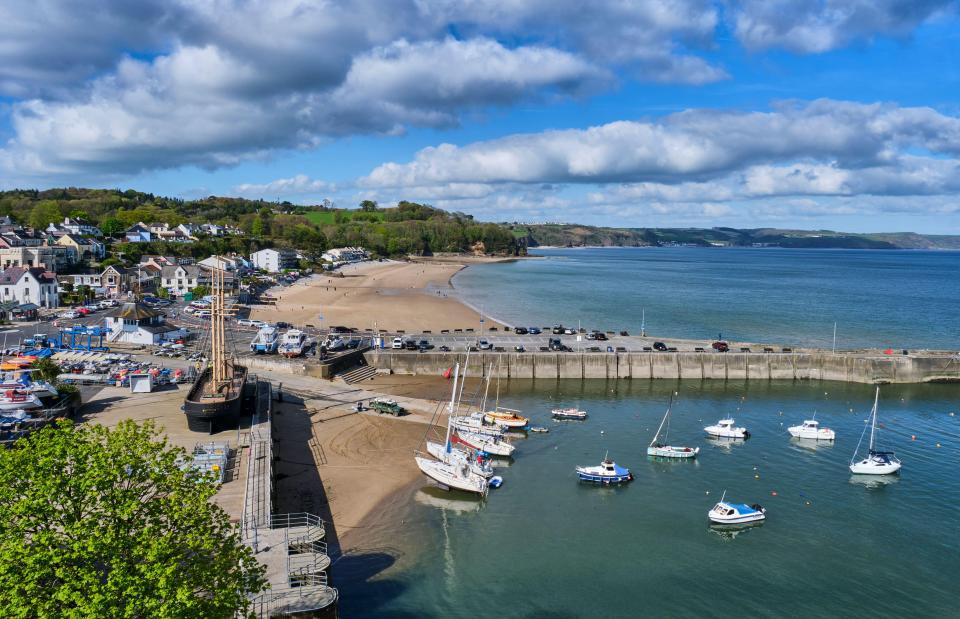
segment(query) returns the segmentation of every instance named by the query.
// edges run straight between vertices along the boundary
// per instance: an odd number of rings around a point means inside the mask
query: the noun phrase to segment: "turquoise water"
[[[671,337],[712,338],[722,333],[725,338],[799,345],[832,346],[833,324],[837,322],[837,348],[882,347],[960,349],[960,323],[956,318],[960,302],[960,252],[702,248],[606,248],[541,250],[532,252],[546,259],[472,266],[456,276],[453,282],[462,298],[509,324],[543,326],[560,322],[573,327],[580,319],[584,327],[640,332],[643,309],[647,333]]]
[[[957,616],[956,584],[960,575],[960,508],[960,391],[955,385],[885,386],[881,390],[879,446],[895,450],[904,463],[902,475],[887,479],[857,480],[846,470],[872,403],[872,386],[806,382],[514,381],[503,387],[502,404],[521,409],[552,432],[521,439],[514,460],[502,473],[506,483],[482,504],[457,494],[419,490],[405,513],[397,513],[366,554],[340,560],[334,570],[344,617],[686,617],[734,614],[757,616]],[[725,489],[730,500],[764,504],[769,520],[730,537],[710,530],[705,515]],[[649,460],[644,453],[673,390],[677,390],[670,442],[702,446],[694,463]],[[577,483],[574,466],[597,464],[607,451],[618,463],[631,469],[637,479],[623,488],[600,488]],[[753,432],[751,440],[732,446],[711,445],[701,428],[729,414]],[[784,430],[815,412],[821,423],[838,431],[835,444],[797,444]],[[586,422],[552,422],[548,410],[559,405],[578,405],[591,413]]]

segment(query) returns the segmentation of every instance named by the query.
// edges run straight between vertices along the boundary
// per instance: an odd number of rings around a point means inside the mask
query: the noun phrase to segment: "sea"
[[[505,484],[483,500],[418,484],[407,503],[371,534],[363,549],[339,558],[332,569],[344,617],[693,617],[734,615],[772,617],[959,616],[956,594],[960,573],[960,384],[886,385],[879,387],[877,448],[895,451],[904,464],[900,475],[885,477],[852,476],[847,467],[856,452],[866,450],[868,420],[876,386],[817,381],[505,380],[497,386],[501,405],[520,410],[549,433],[517,434],[514,458],[495,461]],[[721,329],[725,338],[819,344],[831,341],[834,320],[845,346],[957,347],[958,254],[922,252],[670,249],[543,250],[544,259],[469,268],[454,280],[458,292],[509,324],[574,324],[636,331],[640,326],[639,308],[646,308],[647,331],[677,337],[709,337]],[[762,504],[768,511],[764,524],[732,530],[709,526],[706,513],[724,495],[730,501]],[[649,459],[645,452],[672,398],[669,443],[702,448],[693,462]],[[621,487],[598,487],[577,481],[575,466],[599,464],[605,456],[632,470],[635,480]],[[830,443],[793,440],[786,429],[812,417],[836,431],[837,439]],[[746,442],[711,441],[702,427],[731,416],[753,434]],[[552,421],[549,410],[572,405],[589,412],[586,421]]]

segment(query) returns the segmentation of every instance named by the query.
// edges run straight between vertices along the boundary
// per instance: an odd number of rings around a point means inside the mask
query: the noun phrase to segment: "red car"
[[[729,346],[727,342],[723,341],[716,341],[712,343],[712,348],[718,352],[725,352],[729,351]]]
[[[91,311],[85,307],[76,307],[78,308],[74,308],[74,310],[84,316],[90,315]]]

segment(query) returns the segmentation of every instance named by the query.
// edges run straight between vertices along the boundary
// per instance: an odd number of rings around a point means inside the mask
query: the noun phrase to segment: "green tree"
[[[206,475],[179,466],[186,453],[166,444],[151,421],[140,425],[128,419],[112,430],[99,425],[77,426],[65,421],[41,430],[17,442],[15,449],[0,450],[0,606],[5,617],[232,618],[249,610],[249,597],[264,588],[263,570],[230,522],[227,514],[210,500],[217,488]]]
[[[253,236],[259,237],[264,235],[265,226],[263,218],[259,214],[253,218],[251,225],[250,231]]]
[[[35,229],[42,230],[52,223],[61,221],[61,212],[56,202],[48,200],[36,203],[32,209],[29,218],[29,225]]]
[[[59,365],[49,357],[37,359],[31,363],[31,367],[40,379],[50,382],[54,382],[60,374],[61,370]]]
[[[126,228],[120,220],[115,217],[108,217],[99,226],[104,235],[111,237],[122,233]]]
[[[198,299],[210,294],[209,286],[201,285],[192,289],[191,292],[194,299]]]
[[[378,210],[378,204],[376,201],[368,200],[363,200],[360,204],[361,210],[367,212],[372,212]]]

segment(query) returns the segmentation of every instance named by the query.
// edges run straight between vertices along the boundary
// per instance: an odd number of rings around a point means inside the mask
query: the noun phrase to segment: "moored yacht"
[[[857,454],[866,431],[865,427],[848,469],[853,473],[863,475],[887,475],[897,473],[901,468],[901,461],[895,457],[894,452],[875,450],[875,441],[878,407],[879,387],[876,388],[875,401],[871,413],[870,438],[867,456],[861,460],[857,460]]]
[[[525,428],[529,423],[529,419],[519,414],[519,411],[501,408],[485,412],[483,416],[485,422],[508,428]]]
[[[685,459],[694,458],[699,452],[699,447],[675,446],[667,444],[667,437],[669,430],[669,418],[672,407],[673,399],[671,395],[670,403],[658,429],[647,449],[648,456],[681,459]],[[663,432],[662,439],[660,433]],[[666,424],[666,430],[663,428]]]
[[[574,420],[582,420],[586,419],[588,415],[586,411],[580,410],[576,408],[560,408],[551,410],[552,415],[555,419]]]
[[[483,456],[484,452],[471,449],[465,450],[453,447],[454,443],[451,439],[446,445],[427,440],[427,450],[429,454],[441,461],[450,464],[461,464],[465,463],[469,466],[470,471],[487,479],[493,476],[494,471],[488,459]]]
[[[452,442],[462,444],[473,449],[481,450],[493,455],[509,457],[515,451],[515,446],[500,436],[494,436],[481,434],[460,429],[456,429],[452,437]]]

